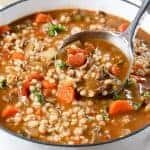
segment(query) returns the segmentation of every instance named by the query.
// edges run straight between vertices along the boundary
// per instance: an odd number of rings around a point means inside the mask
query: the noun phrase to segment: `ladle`
[[[102,31],[84,31],[77,33],[73,35],[72,35],[66,39],[65,39],[61,48],[62,49],[73,42],[77,41],[81,41],[81,42],[85,40],[86,39],[94,39],[98,38],[109,41],[110,42],[119,48],[125,55],[128,59],[129,63],[129,68],[127,72],[126,73],[125,77],[123,81],[124,84],[127,79],[128,79],[129,75],[130,74],[134,59],[134,52],[133,41],[139,21],[143,15],[150,3],[150,0],[144,0],[141,7],[140,7],[139,11],[138,11],[136,16],[127,29],[123,32],[119,34],[110,32]]]

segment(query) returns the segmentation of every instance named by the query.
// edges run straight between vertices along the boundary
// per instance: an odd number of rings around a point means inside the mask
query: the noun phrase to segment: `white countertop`
[[[149,133],[150,133],[150,128],[147,128],[147,129],[135,135],[120,141],[109,144],[99,146],[101,147],[97,147],[83,148],[85,149],[79,148],[80,149],[75,148],[72,150],[150,150],[150,134],[146,134]],[[0,130],[0,150],[36,150],[66,150],[67,148],[60,147],[56,147],[44,146],[42,145],[29,142],[15,137]]]

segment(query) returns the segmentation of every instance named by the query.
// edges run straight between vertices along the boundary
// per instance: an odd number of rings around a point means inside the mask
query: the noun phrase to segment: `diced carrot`
[[[3,110],[1,114],[2,118],[5,118],[13,116],[18,112],[18,109],[13,105],[7,105]]]
[[[42,92],[43,90],[43,94],[46,98],[47,97],[51,96],[51,91],[53,90],[49,89],[43,89]]]
[[[0,35],[6,32],[10,31],[10,27],[7,25],[3,25],[5,26],[0,26]]]
[[[67,59],[67,63],[72,66],[74,67],[78,67],[82,66],[85,62],[86,61],[86,57],[85,54],[81,53],[79,53],[72,55],[73,54],[69,54]]]
[[[56,83],[51,83],[47,80],[44,80],[42,81],[43,93],[45,97],[49,97],[51,94],[52,89],[54,89],[58,86],[57,85]]]
[[[56,83],[51,83],[47,80],[43,80],[42,83],[42,87],[46,89],[51,89],[56,88],[57,84],[56,86]]]
[[[137,82],[142,83],[146,81],[147,80],[143,77],[136,75],[131,75],[131,77],[133,77]]]
[[[42,29],[38,29],[36,30],[35,31],[35,35],[40,36],[40,37],[45,35],[45,32],[42,31]]]
[[[34,79],[41,80],[39,81],[43,80],[43,76],[38,72],[35,72],[33,73],[29,76],[27,81],[24,82],[21,90],[21,94],[24,96],[29,96],[29,89],[31,80]]]
[[[60,86],[57,92],[57,98],[60,103],[64,105],[72,103],[73,99],[74,101],[75,92],[73,87],[71,86],[63,86],[62,84],[61,88]]]
[[[44,79],[43,75],[39,72],[35,72],[31,74],[28,78],[29,81],[33,80],[31,79],[36,79],[40,81],[42,81]]]
[[[122,23],[118,28],[119,31],[122,32],[123,32],[127,29],[128,25],[127,23]]]
[[[9,59],[9,52],[5,51],[4,50],[2,59],[7,60]]]
[[[38,23],[44,23],[49,22],[53,19],[48,15],[43,13],[40,13],[36,15],[35,22]]]
[[[24,96],[29,96],[29,91],[30,81],[25,81],[27,82],[24,82],[21,90],[21,94]]]
[[[101,135],[99,139],[100,139],[100,141],[104,142],[109,140],[109,136],[107,135]]]
[[[37,108],[35,111],[35,115],[40,116],[42,116],[43,113],[41,108]]]
[[[110,71],[113,75],[118,76],[120,75],[120,68],[115,64],[116,65],[112,65],[110,68]]]
[[[11,57],[13,59],[25,60],[25,55],[23,53],[19,52],[14,52]]]
[[[86,55],[90,54],[89,53],[87,50],[79,48],[68,48],[67,51],[68,54],[70,54],[74,55],[78,53],[82,53]]]
[[[130,103],[126,100],[118,100],[113,102],[112,102],[109,107],[109,114],[112,115],[117,115],[123,113],[127,113],[133,110],[132,104],[131,106]]]

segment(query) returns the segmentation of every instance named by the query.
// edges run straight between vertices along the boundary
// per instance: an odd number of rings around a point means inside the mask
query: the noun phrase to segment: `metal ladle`
[[[77,33],[71,36],[64,40],[62,47],[61,47],[62,49],[73,42],[78,41],[83,41],[86,39],[92,39],[99,38],[105,40],[106,40],[112,43],[116,46],[124,53],[127,58],[129,62],[129,68],[127,72],[126,73],[124,80],[122,81],[123,83],[123,85],[128,78],[130,74],[134,59],[134,54],[133,41],[139,21],[143,15],[150,3],[150,0],[144,0],[141,7],[140,8],[136,16],[129,26],[123,33],[119,34],[114,33],[110,32],[102,31],[85,31]]]

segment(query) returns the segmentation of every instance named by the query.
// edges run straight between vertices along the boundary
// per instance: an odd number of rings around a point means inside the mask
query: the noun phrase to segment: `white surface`
[[[145,131],[139,133],[134,136],[131,137],[124,140],[109,144],[105,145],[97,146],[98,147],[79,148],[77,149],[80,150],[112,150],[150,150],[150,133],[150,128],[146,130],[143,130]],[[39,145],[40,144],[36,144],[20,139],[6,133],[0,130],[0,150],[47,150],[58,150],[56,149],[66,150],[67,148],[60,147],[55,148],[55,147]],[[37,4],[36,7],[32,8],[32,5],[26,5],[30,7],[19,8],[21,9],[16,8],[12,9],[11,13],[9,11],[5,13],[0,14],[0,24],[4,24],[6,22],[10,19],[11,21],[12,17],[12,16],[17,17],[21,16],[24,12],[24,10],[26,10],[25,12],[31,13],[30,9],[34,11],[37,7]],[[124,16],[128,19],[132,20],[137,9],[136,8],[132,8],[132,6],[128,7],[126,3],[126,5],[124,4],[123,6],[127,8],[128,10],[132,10],[123,12],[121,6],[115,10],[112,11],[119,15]],[[105,8],[102,8],[102,5],[96,5],[96,3],[89,5],[89,3],[83,3],[84,0],[80,0],[80,4],[78,6],[90,8],[101,8],[105,10]],[[45,1],[47,0],[41,0],[42,4],[41,2],[40,8],[41,10],[45,8],[46,8],[50,7],[49,5],[46,7],[46,4],[43,4],[43,1],[47,2]],[[112,7],[114,6],[109,3],[107,4],[109,5],[107,9],[109,12],[109,9],[113,9]],[[51,3],[51,7],[57,7],[55,5],[58,1],[55,0],[56,3]],[[77,6],[75,1],[73,0],[68,1],[70,1],[68,3],[69,5],[71,1],[74,3],[74,6]],[[0,3],[6,4],[6,0],[0,0]],[[86,0],[86,2],[88,1],[89,2],[96,2],[96,0]],[[59,5],[63,6],[63,5],[62,0],[60,0],[59,3]],[[110,2],[109,0],[104,0],[100,2],[103,3],[105,3],[105,1]],[[116,2],[116,5],[118,5],[117,0],[113,0]],[[55,1],[53,0],[49,0],[50,2]],[[147,25],[150,25],[150,24],[146,22]],[[74,150],[76,150],[77,148],[74,148]],[[11,15],[8,15],[9,12]],[[63,1],[67,1],[67,0],[63,0]],[[1,5],[0,5],[1,7],[3,6]]]
[[[61,1],[52,0],[50,1],[48,0],[43,3],[43,0],[29,0],[31,1],[26,1],[8,9],[0,13],[0,25],[4,24],[8,24],[15,19],[15,20],[23,16],[25,16],[29,14],[34,13],[38,11],[45,11],[53,8],[54,9],[66,7],[69,8],[78,7],[82,8],[99,10],[100,8],[102,11],[109,12],[107,13],[113,12],[113,14],[122,17],[122,16],[126,19],[130,21],[132,21],[135,16],[135,14],[138,10],[139,9],[135,7],[119,0],[115,0],[115,4],[117,4],[118,5],[114,5],[114,0],[103,0],[99,1],[95,0],[79,0],[81,1],[73,0],[59,0]],[[148,16],[146,12],[143,18],[142,18],[140,26],[145,30],[148,32],[150,32],[150,16],[149,14]],[[7,15],[10,13],[11,11],[11,15]],[[9,2],[10,2],[12,3],[13,2],[9,0]],[[0,5],[1,7],[3,6],[1,5]],[[38,6],[37,4],[38,1]],[[0,1],[1,4],[1,0]],[[18,0],[14,0],[16,1]]]
[[[74,148],[68,150],[150,150],[150,134],[147,133],[150,133],[150,128],[148,129],[147,129],[138,134],[138,136],[136,135],[129,138],[125,140],[123,140],[113,143],[107,145],[103,145],[96,147],[92,147],[78,148]],[[60,147],[62,148],[58,147],[44,146],[39,144],[35,144],[30,142],[28,142],[24,140],[16,138],[13,137],[15,136],[9,135],[8,134],[1,131],[0,132],[0,150],[66,150],[69,148]]]
[[[18,0],[0,0],[0,8],[4,7],[6,5],[14,2]]]

